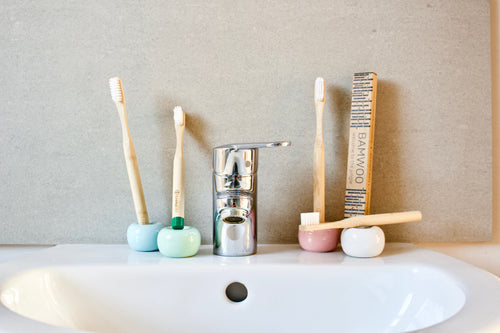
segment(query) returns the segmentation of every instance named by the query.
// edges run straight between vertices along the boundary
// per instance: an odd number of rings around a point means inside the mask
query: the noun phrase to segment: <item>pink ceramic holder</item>
[[[335,250],[338,242],[340,233],[339,229],[324,229],[326,230],[304,231],[299,230],[298,237],[300,246],[305,250],[313,252],[329,252]]]

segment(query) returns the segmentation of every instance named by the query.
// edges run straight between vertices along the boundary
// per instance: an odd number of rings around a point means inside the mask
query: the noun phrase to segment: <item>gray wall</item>
[[[488,1],[398,1],[186,1],[71,1],[55,0],[22,1],[4,0],[0,7],[0,217],[0,243],[38,243],[125,242],[125,230],[135,217],[122,151],[119,119],[109,93],[108,79],[115,75],[123,78],[129,121],[151,221],[170,222],[172,160],[175,146],[172,107],[182,105],[188,116],[185,140],[186,182],[186,223],[201,230],[204,243],[211,243],[211,148],[231,142],[292,140],[292,147],[261,151],[259,178],[259,243],[295,243],[300,213],[312,210],[312,154],[315,126],[313,91],[315,78],[323,75],[327,84],[325,128],[327,220],[342,219],[352,76],[354,72],[375,71],[379,79],[373,175],[372,213],[420,209],[424,215],[423,222],[383,228],[391,241],[488,240],[491,232],[491,136],[489,13]]]

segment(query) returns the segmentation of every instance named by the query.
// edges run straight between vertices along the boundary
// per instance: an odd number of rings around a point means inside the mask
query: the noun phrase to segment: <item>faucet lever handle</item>
[[[268,142],[246,143],[240,143],[230,144],[222,146],[216,147],[218,148],[222,148],[231,149],[236,151],[242,149],[251,149],[268,148],[284,146],[290,146],[292,142],[288,141],[276,141],[272,142]]]
[[[267,148],[283,146],[288,146],[292,143],[288,141],[276,141],[275,142],[243,143],[228,144],[214,148],[214,155],[213,166],[215,174],[224,175],[232,175],[249,176],[255,174],[257,170],[257,156],[258,148]]]

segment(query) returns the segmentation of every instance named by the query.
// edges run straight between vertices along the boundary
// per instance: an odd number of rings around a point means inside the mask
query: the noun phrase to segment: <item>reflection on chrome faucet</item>
[[[241,144],[231,144],[214,148],[213,173],[213,232],[214,254],[226,256],[242,256],[255,254],[257,246],[257,159],[258,149],[290,145],[290,142],[271,142],[267,143]]]

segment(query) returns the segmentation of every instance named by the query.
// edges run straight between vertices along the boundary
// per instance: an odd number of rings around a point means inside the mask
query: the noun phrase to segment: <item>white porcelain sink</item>
[[[500,332],[500,280],[489,273],[442,254],[407,244],[388,244],[381,257],[369,259],[356,259],[345,256],[342,252],[326,253],[313,253],[302,251],[295,245],[262,245],[255,256],[233,258],[212,256],[211,247],[203,246],[198,255],[192,258],[176,259],[163,257],[158,253],[140,253],[131,251],[126,245],[60,245],[0,265],[0,332],[73,332],[77,330],[97,332],[318,332],[405,332],[422,330],[426,332]],[[239,282],[241,290],[225,291],[232,282]]]

